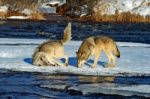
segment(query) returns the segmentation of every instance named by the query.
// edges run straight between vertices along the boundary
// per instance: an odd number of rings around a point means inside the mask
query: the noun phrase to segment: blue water
[[[131,97],[126,97],[114,95],[105,95],[101,94],[96,96],[84,96],[81,94],[74,93],[74,94],[70,92],[66,89],[60,90],[55,90],[42,87],[44,85],[62,85],[64,84],[70,86],[74,85],[89,84],[103,83],[106,82],[112,84],[110,83],[123,84],[150,84],[150,77],[95,77],[95,80],[90,80],[94,77],[77,76],[53,75],[38,73],[17,72],[14,72],[1,70],[0,77],[0,98],[9,99],[31,99],[52,98],[57,99],[59,98],[64,99],[69,98],[67,99],[72,99],[87,98],[92,99],[94,98],[107,99],[111,98],[116,99],[117,97],[120,98],[124,99],[133,98],[138,98],[140,99],[140,97],[133,96]]]
[[[136,42],[146,43],[150,43],[150,23],[99,23],[85,22],[81,23],[77,22],[72,22],[72,40],[82,40],[87,37],[91,36],[102,35],[110,36],[111,37],[117,41]],[[0,21],[0,37],[11,38],[33,38],[31,39],[43,38],[58,39],[62,38],[64,29],[68,22],[48,22],[44,21],[36,22],[13,21],[9,20],[10,21]]]

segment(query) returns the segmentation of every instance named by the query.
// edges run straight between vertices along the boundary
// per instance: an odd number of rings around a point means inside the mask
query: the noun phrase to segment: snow
[[[133,13],[138,14],[143,16],[150,15],[150,7],[140,7],[140,8],[132,11]]]
[[[61,2],[59,1],[51,1],[46,4],[56,5],[54,4],[59,4]]]
[[[100,0],[97,4],[93,9],[94,11],[98,13],[101,12],[102,16],[104,14],[112,15],[110,14],[115,14],[115,11],[118,10],[120,12],[128,12],[128,11],[134,14],[138,14],[144,16],[144,17],[148,15],[150,15],[150,7],[146,4],[150,3],[150,0],[113,0],[109,1],[111,0],[103,1],[103,2]]]
[[[38,9],[40,12],[45,13],[56,13],[56,6],[54,6],[58,4],[58,6],[63,5],[61,4],[65,4],[59,1],[50,1],[46,3],[43,3]],[[50,5],[52,6],[49,6]]]
[[[8,6],[0,6],[0,12],[2,12],[7,13],[8,9]]]
[[[46,40],[42,39],[16,39],[4,38],[0,38],[0,63],[1,61],[0,69],[4,69],[16,71],[38,72],[46,72],[52,74],[65,74],[70,75],[68,74],[83,75],[88,75],[107,76],[150,76],[150,66],[149,68],[150,63],[149,58],[150,60],[149,52],[150,54],[150,45],[148,44],[132,43],[122,42],[118,42],[119,48],[121,52],[121,58],[117,60],[117,67],[113,68],[104,68],[104,63],[105,65],[107,61],[107,57],[103,54],[102,54],[96,69],[90,68],[89,64],[90,65],[91,65],[93,61],[93,57],[90,58],[87,63],[81,68],[77,68],[76,65],[76,57],[75,53],[79,46],[81,42],[82,41],[72,41],[66,44],[65,46],[65,50],[67,54],[70,58],[69,59],[69,65],[68,67],[64,67],[56,66],[57,67],[45,66],[40,67],[38,66],[34,66],[30,63],[32,62],[31,55],[33,54],[34,50],[38,45],[44,41]]]
[[[45,4],[44,4],[38,8],[39,11],[43,13],[56,13],[56,7],[52,7],[48,6]]]
[[[11,16],[6,18],[10,19],[29,19],[31,17],[27,16]]]
[[[28,9],[24,9],[21,13],[28,15],[30,15],[34,12],[32,10]]]
[[[138,7],[142,2],[142,0],[138,1],[140,0],[134,1],[136,0],[119,0],[120,8],[123,8],[120,10],[125,10],[122,12],[126,11],[126,12],[131,10],[135,7]],[[137,4],[134,4],[135,3]]]

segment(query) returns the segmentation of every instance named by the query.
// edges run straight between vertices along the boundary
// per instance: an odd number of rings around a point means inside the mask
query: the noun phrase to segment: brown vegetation
[[[117,10],[116,13],[113,15],[101,15],[100,10],[99,12],[95,12],[94,14],[93,9],[93,8],[97,2],[100,0],[66,0],[67,2],[67,3],[63,5],[58,7],[57,9],[57,13],[61,14],[61,15],[69,17],[73,19],[77,19],[83,21],[88,21],[90,20],[98,22],[150,22],[150,16],[142,17],[144,16],[132,14],[129,12],[119,13]],[[82,10],[80,9],[83,5],[87,5],[88,6],[87,9],[88,12],[86,13],[89,14],[81,17],[79,16],[81,15],[75,15],[75,12],[79,12]],[[147,3],[147,6],[150,6],[150,3]]]
[[[89,15],[84,16],[80,17],[81,16],[75,16],[75,14],[73,18],[71,14],[68,14],[69,10],[69,6],[68,8],[67,4],[65,4],[63,5],[59,7],[58,6],[57,13],[58,13],[64,16],[65,16],[69,17],[73,19],[77,19],[83,21],[89,21],[104,22],[150,22],[150,16],[142,17],[144,16],[132,14],[129,12],[119,13],[116,9],[116,13],[113,15],[101,15],[99,11],[99,13],[92,13]]]
[[[9,5],[9,8],[7,13],[0,13],[0,16],[3,17],[18,16],[29,16],[24,13],[21,12],[25,9],[28,9],[32,11],[33,13],[31,15],[31,19],[33,19],[44,20],[44,18],[45,20],[44,15],[37,11],[37,9],[39,5],[38,1],[36,0],[0,0],[1,5]]]
[[[59,13],[61,15],[65,15],[68,10],[69,12],[69,7],[66,3],[62,5],[57,7],[56,12],[57,13]]]
[[[105,15],[93,14],[91,18],[93,20],[99,22],[150,22],[150,16],[142,17],[144,16],[132,14],[130,12],[118,13],[118,11],[115,11],[117,12],[113,15]]]
[[[21,13],[18,11],[8,10],[7,15],[6,13],[5,17],[16,16],[26,16],[26,15]]]
[[[31,19],[36,20],[36,19],[41,20],[45,20],[44,14],[43,14],[39,12],[36,12],[31,14]]]
[[[0,17],[5,18],[7,13],[3,12],[0,12]]]
[[[150,2],[149,2],[145,5],[150,6]]]
[[[1,0],[1,4],[4,5],[9,5],[9,8],[12,10],[17,11],[21,11],[26,8],[33,10],[37,10],[35,9],[37,8],[39,4],[38,4],[37,0]]]

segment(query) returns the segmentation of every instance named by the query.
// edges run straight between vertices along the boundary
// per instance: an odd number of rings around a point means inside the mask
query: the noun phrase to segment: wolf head
[[[90,54],[90,53],[78,51],[77,53],[76,51],[77,61],[77,66],[80,67],[86,62]]]

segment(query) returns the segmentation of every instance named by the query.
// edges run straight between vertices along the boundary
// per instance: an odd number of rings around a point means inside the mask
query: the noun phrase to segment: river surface
[[[79,76],[51,75],[44,73],[34,73],[20,72],[16,72],[6,71],[2,70],[0,74],[0,98],[3,99],[81,99],[79,98],[86,99],[86,98],[91,99],[95,98],[98,99],[110,99],[108,98],[115,99],[117,98],[122,99],[130,99],[132,98],[137,99],[141,99],[141,97],[134,96],[130,97],[125,97],[117,95],[106,95],[102,94],[89,96],[83,96],[83,95],[79,93],[75,93],[70,91],[66,89],[62,89],[56,90],[57,88],[54,89],[50,88],[42,87],[45,86],[51,85],[49,86],[57,85],[58,89],[59,87],[62,88],[58,85],[67,85],[69,88],[69,86],[86,84],[90,84],[105,83],[110,84],[110,85],[114,83],[117,84],[125,84],[129,85],[134,84],[150,84],[150,77],[91,77]]]
[[[83,22],[72,22],[72,40],[82,40],[87,37],[92,36],[102,35],[109,36],[116,40],[117,41],[131,42],[150,43],[150,23],[101,23]],[[13,21],[0,21],[0,37],[11,38],[29,38],[33,39],[42,38],[56,39],[60,39],[62,38],[64,29],[68,22],[65,21],[61,22],[49,22],[43,21],[37,22]]]
[[[45,87],[42,86],[46,85],[57,85],[57,87],[61,87],[58,85],[67,85],[68,87],[73,85],[90,84],[105,83],[109,83],[110,85],[115,83],[118,84],[124,84],[128,85],[133,84],[150,84],[150,77],[95,77],[77,76],[69,75],[71,76],[61,75],[51,75],[44,73],[36,73],[20,72],[16,72],[4,70],[0,70],[0,99],[80,99],[80,98],[84,99],[88,98],[89,99],[99,98],[100,99],[118,99],[116,98],[124,99],[128,99],[132,98],[137,99],[135,98],[140,99],[140,97],[134,96],[130,97],[126,97],[117,95],[107,95],[102,94],[89,96],[83,96],[82,94],[78,93],[71,92],[66,89],[56,89]],[[72,22],[72,40],[82,40],[87,37],[91,36],[102,35],[106,35],[111,37],[117,41],[146,43],[150,43],[150,24],[148,23],[94,23],[86,22],[82,23],[76,22]],[[47,38],[55,40],[60,39],[62,38],[64,29],[67,24],[67,22],[46,22],[44,21],[38,22],[12,21],[8,20],[10,21],[0,21],[0,38],[20,38],[25,39],[23,38],[36,39],[47,39]]]

